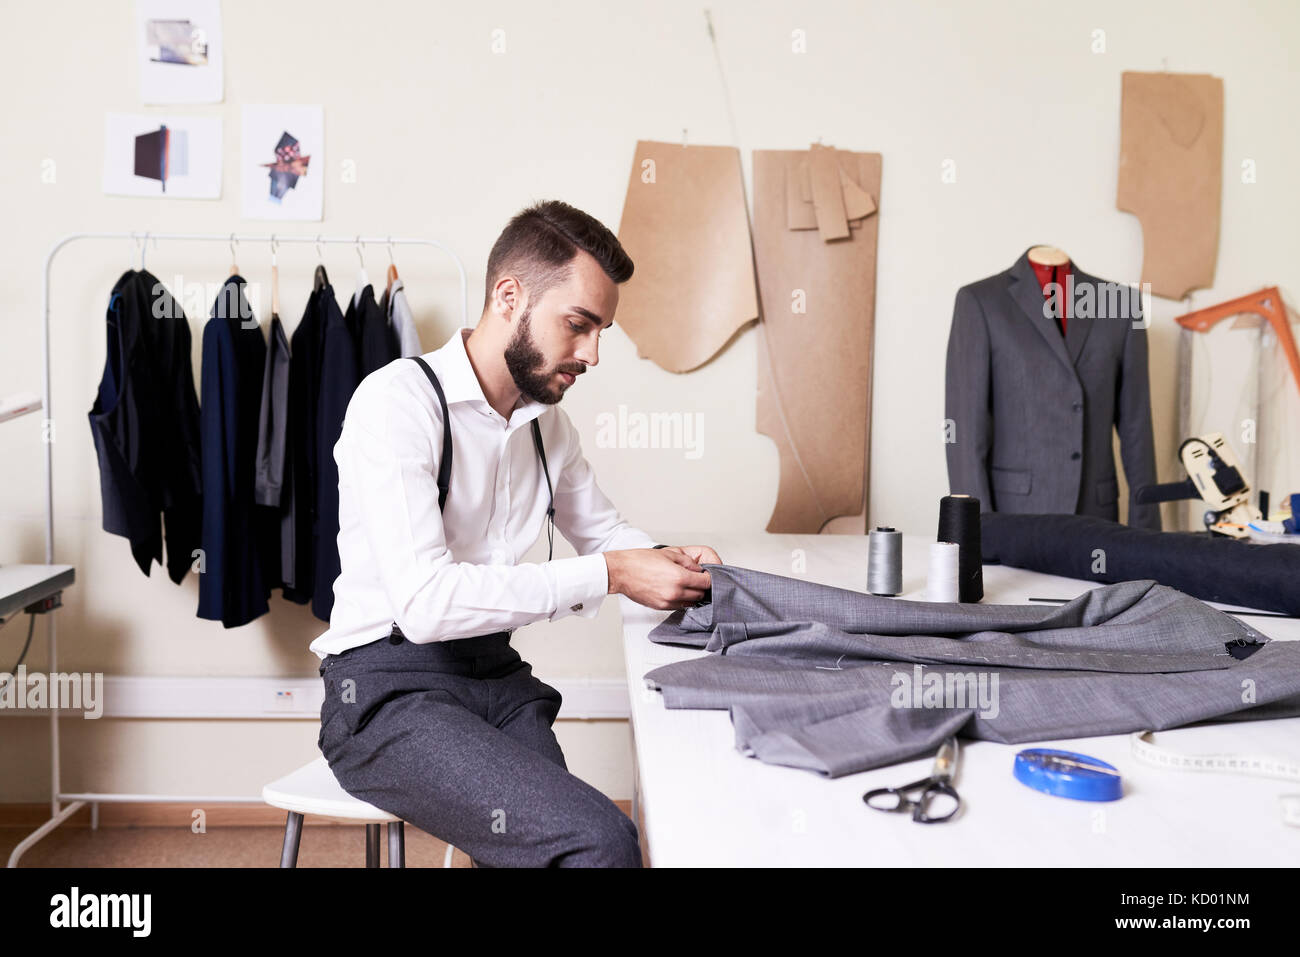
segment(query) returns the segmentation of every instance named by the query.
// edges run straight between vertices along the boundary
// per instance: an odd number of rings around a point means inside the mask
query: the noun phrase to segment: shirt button
[[[583,603],[578,603],[571,606],[570,610],[573,612],[579,612],[584,608]]]
[[[1081,403],[1075,402],[1072,407],[1073,411],[1081,411],[1082,407]]]
[[[1076,451],[1071,454],[1071,460],[1079,460],[1081,457],[1081,453]]]

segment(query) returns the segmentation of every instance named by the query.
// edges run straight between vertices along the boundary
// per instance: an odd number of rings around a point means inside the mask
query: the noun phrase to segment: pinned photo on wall
[[[221,194],[222,162],[222,132],[220,119],[174,115],[108,113],[106,117],[103,177],[104,194],[142,197],[219,199]]]
[[[140,100],[145,104],[216,103],[223,101],[222,38],[219,0],[137,0],[135,29],[139,45]]]
[[[244,107],[242,115],[241,172],[243,217],[253,219],[318,221],[322,219],[323,201],[323,110],[321,106],[260,105]]]

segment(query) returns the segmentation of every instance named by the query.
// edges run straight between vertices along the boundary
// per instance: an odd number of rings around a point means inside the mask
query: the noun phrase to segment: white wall
[[[1086,270],[1114,280],[1137,280],[1142,246],[1138,221],[1115,210],[1121,71],[1213,72],[1226,82],[1222,234],[1216,288],[1195,294],[1194,307],[1275,283],[1291,290],[1300,258],[1300,198],[1291,179],[1300,143],[1295,117],[1300,74],[1289,61],[1300,26],[1300,6],[1289,2],[1120,2],[716,2],[710,3],[747,176],[752,148],[801,148],[814,141],[883,153],[870,519],[927,534],[947,486],[940,435],[945,339],[957,287],[1008,267],[1031,243],[1059,244]],[[636,138],[732,143],[726,100],[698,2],[453,3],[224,0],[225,102],[183,110],[224,120],[225,181],[221,201],[152,201],[100,195],[105,111],[167,112],[139,105],[131,2],[7,4],[0,222],[0,393],[39,388],[39,312],[42,257],[56,236],[82,230],[271,231],[270,224],[240,221],[237,164],[242,103],[323,103],[325,119],[325,221],[277,228],[282,233],[431,235],[445,239],[466,259],[476,302],[489,246],[510,214],[531,200],[559,196],[616,226]],[[55,270],[52,326],[58,559],[78,567],[60,622],[63,668],[139,674],[296,675],[315,671],[307,644],[324,628],[303,609],[275,598],[272,614],[233,632],[195,617],[195,579],[175,588],[159,570],[147,580],[133,567],[125,541],[100,531],[99,480],[86,420],[103,361],[106,294],[132,253],[126,244],[80,245],[61,255]],[[599,368],[565,401],[605,489],[631,519],[651,530],[762,531],[776,497],[777,459],[770,441],[754,432],[755,352],[752,328],[706,368],[679,378],[639,359],[617,325],[607,336]],[[43,496],[39,423],[35,416],[0,426],[0,562],[41,561]],[[517,642],[543,678],[622,675],[617,609],[610,602],[599,620],[530,628]],[[265,767],[288,767],[314,753],[316,728],[306,723],[266,739],[256,773],[241,760],[238,730],[206,725],[196,736],[206,772],[239,793],[256,793]],[[622,404],[633,410],[704,413],[704,451],[596,449],[595,417]],[[426,348],[442,343],[456,326],[453,273],[429,254],[399,253]],[[1173,479],[1175,316],[1186,307],[1158,300],[1151,339],[1154,410],[1163,478]],[[79,786],[190,790],[166,748],[121,748],[113,768]],[[0,800],[32,800],[42,792],[44,724],[22,718],[5,724],[7,767],[38,776],[24,785],[13,773],[0,780]],[[619,797],[628,796],[627,752],[609,774],[611,736],[566,729],[571,766]],[[164,280],[218,282],[228,269],[227,248],[151,249],[148,266]],[[291,333],[308,289],[315,252],[307,247],[280,253],[285,320]],[[335,246],[325,256],[339,289],[351,288],[356,253]],[[0,631],[0,669],[19,651],[25,622]],[[267,254],[244,248],[239,258],[249,280],[266,281]],[[70,767],[84,766],[97,744],[80,734],[65,754]],[[1244,186],[1237,173],[1244,158],[1256,160],[1259,182]],[[366,251],[372,277],[381,274],[385,251]],[[806,31],[807,53],[790,52],[794,29]],[[940,182],[943,161],[956,163],[957,183]],[[506,53],[490,51],[495,28],[505,30]],[[27,665],[44,667],[44,643],[37,641]],[[40,181],[44,160],[55,160],[56,182]],[[343,161],[355,161],[356,183],[341,182]],[[1106,53],[1092,53],[1094,30],[1105,30]]]

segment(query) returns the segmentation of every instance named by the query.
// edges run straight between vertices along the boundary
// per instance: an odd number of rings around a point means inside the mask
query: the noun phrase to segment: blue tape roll
[[[1066,751],[1047,749],[1027,749],[1016,754],[1013,771],[1016,779],[1027,786],[1051,795],[1086,801],[1113,801],[1122,797],[1122,781],[1116,768],[1108,763],[1086,755]]]

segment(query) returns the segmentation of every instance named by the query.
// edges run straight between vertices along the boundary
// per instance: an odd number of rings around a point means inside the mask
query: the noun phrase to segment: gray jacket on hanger
[[[1129,490],[1157,482],[1149,390],[1147,343],[1139,293],[1125,285],[1105,282],[1074,267],[1066,336],[1045,307],[1044,294],[1025,252],[1009,270],[960,288],[957,294],[947,351],[945,433],[950,491],[978,497],[985,512],[1083,514],[1118,521],[1118,486],[1112,443],[1113,430],[1117,430]],[[1159,506],[1135,506],[1130,493],[1128,524],[1160,529]]]

